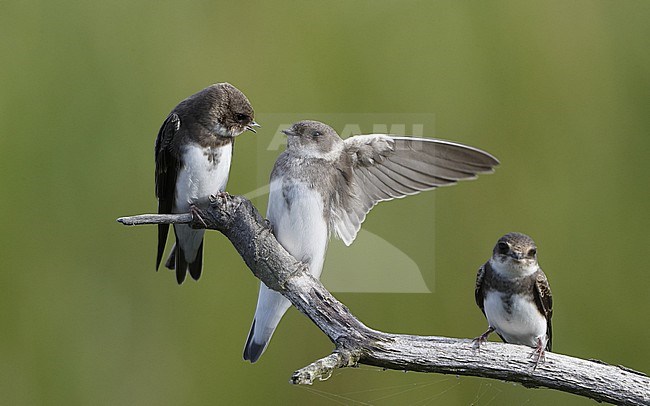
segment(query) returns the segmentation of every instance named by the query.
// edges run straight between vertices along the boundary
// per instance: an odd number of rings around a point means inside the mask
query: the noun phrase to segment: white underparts
[[[177,176],[175,197],[173,209],[173,213],[185,213],[189,211],[190,204],[205,200],[211,195],[224,190],[227,184],[231,161],[232,151],[232,143],[216,148],[204,148],[196,144],[190,144],[183,149],[181,159],[182,165]],[[188,262],[193,262],[204,235],[204,230],[195,230],[186,225],[176,225],[175,229],[178,237],[180,246]]]
[[[547,323],[546,319],[539,311],[536,304],[531,297],[527,297],[517,294],[513,294],[509,299],[502,293],[497,291],[489,290],[485,293],[484,308],[489,325],[495,329],[506,341],[510,343],[527,345],[533,347],[537,346],[538,339],[546,340]]]

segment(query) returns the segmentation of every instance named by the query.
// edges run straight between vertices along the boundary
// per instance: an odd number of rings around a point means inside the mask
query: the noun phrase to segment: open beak
[[[261,127],[261,125],[260,125],[254,121],[252,123],[246,126],[246,130],[250,131],[254,133],[256,133],[255,127]]]

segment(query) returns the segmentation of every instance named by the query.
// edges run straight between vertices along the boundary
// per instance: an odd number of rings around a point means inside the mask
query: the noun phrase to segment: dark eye
[[[319,131],[314,131],[313,134],[314,137],[318,137],[322,135],[323,134]]]
[[[534,257],[536,255],[537,251],[535,248],[528,250],[528,256],[530,257]]]
[[[240,122],[240,123],[248,120],[248,116],[244,114],[239,113],[235,116],[237,121]]]
[[[509,245],[507,243],[503,242],[499,242],[497,245],[498,252],[504,254],[508,253],[509,249]]]

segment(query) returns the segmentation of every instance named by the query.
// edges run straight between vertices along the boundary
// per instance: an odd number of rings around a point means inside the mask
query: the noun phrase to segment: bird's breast
[[[484,310],[489,323],[508,343],[522,344],[532,346],[536,346],[538,337],[544,337],[546,333],[546,319],[539,311],[536,304],[531,296],[514,293],[510,294],[492,290],[487,290],[484,300]]]
[[[309,265],[311,273],[318,277],[321,272],[329,237],[328,224],[324,210],[324,200],[321,194],[307,183],[298,180],[279,177],[271,181],[267,217],[271,223],[276,237],[282,246],[293,256],[298,260],[305,262]]]
[[[232,143],[216,147],[203,147],[196,144],[191,144],[183,148],[181,156],[181,167],[177,176],[175,200],[175,212],[187,212],[190,204],[205,200],[212,194],[225,190],[230,168],[232,152]]]

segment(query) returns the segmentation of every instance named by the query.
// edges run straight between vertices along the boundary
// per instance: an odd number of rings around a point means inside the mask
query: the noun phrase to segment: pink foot
[[[529,356],[530,359],[531,357],[534,361],[534,365],[533,370],[535,370],[540,362],[543,363],[545,362],[545,351],[546,343],[542,338],[538,338],[537,341],[537,346]]]
[[[191,204],[190,207],[190,213],[192,216],[192,217],[197,219],[202,223],[205,228],[207,228],[207,225],[203,218],[201,217],[199,209],[193,204]]]
[[[487,340],[487,339],[489,335],[490,334],[494,331],[494,327],[489,327],[487,331],[480,336],[475,338],[472,342],[473,344],[473,348],[479,351],[480,351],[480,346],[488,341]]]

